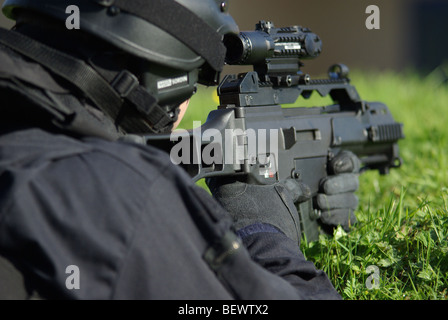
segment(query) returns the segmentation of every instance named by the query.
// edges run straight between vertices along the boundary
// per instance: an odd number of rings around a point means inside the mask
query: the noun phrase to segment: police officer
[[[238,27],[227,12],[228,1],[204,0],[41,0],[6,0],[3,7],[5,15],[17,21],[13,30],[0,29],[0,257],[0,298],[87,299],[340,299],[326,274],[304,259],[299,249],[300,231],[295,203],[304,191],[281,183],[265,187],[250,186],[237,182],[210,181],[210,187],[218,202],[194,184],[182,169],[172,164],[167,154],[153,147],[135,143],[133,137],[138,134],[170,132],[180,119],[179,115],[196,89],[196,84],[215,85],[224,64],[226,50],[221,41],[224,34],[238,32]],[[68,6],[76,6],[80,13],[80,29],[68,30],[66,26]],[[356,176],[346,172],[356,171],[356,159],[342,157],[344,179],[357,182]],[[334,225],[353,221],[352,208],[342,209]],[[353,197],[354,188],[338,190],[344,199]]]

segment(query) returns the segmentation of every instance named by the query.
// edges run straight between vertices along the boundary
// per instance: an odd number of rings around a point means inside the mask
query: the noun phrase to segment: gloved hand
[[[232,216],[234,220],[234,226],[236,230],[240,230],[245,227],[257,224],[267,224],[275,227],[297,243],[300,243],[301,232],[299,215],[296,208],[295,203],[305,201],[311,197],[311,192],[307,186],[296,181],[297,180],[290,179],[270,185],[259,185],[249,184],[235,180],[231,178],[208,178],[206,182],[212,194],[215,198]]]
[[[360,161],[356,155],[349,151],[340,151],[329,163],[329,171],[330,175],[320,181],[320,192],[315,199],[315,206],[320,212],[320,220],[327,232],[332,232],[333,228],[341,225],[344,230],[348,232],[350,227],[354,225],[357,221],[354,212],[358,205],[358,199],[354,192],[358,189],[359,185],[358,177],[361,165]]]

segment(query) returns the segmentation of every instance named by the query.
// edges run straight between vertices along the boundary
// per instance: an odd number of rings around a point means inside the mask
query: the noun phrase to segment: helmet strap
[[[47,46],[35,40],[17,32],[4,29],[0,29],[0,43],[45,67],[50,71],[73,85],[96,106],[114,120],[117,125],[127,132],[136,133],[152,132],[156,133],[167,132],[172,126],[176,119],[172,117],[157,103],[157,99],[150,94],[144,87],[140,85],[137,78],[131,73],[125,70],[113,75],[104,73],[100,75],[95,69],[83,61]]]
[[[97,0],[92,0],[105,7],[114,7],[143,19],[167,32],[206,60],[209,66],[219,73],[222,69],[225,61],[226,49],[222,41],[222,36],[218,33],[199,17],[187,8],[173,0],[115,0],[111,1]]]

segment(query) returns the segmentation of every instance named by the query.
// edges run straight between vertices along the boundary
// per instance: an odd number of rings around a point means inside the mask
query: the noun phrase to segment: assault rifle
[[[327,164],[340,150],[349,150],[358,155],[365,169],[377,169],[382,174],[387,174],[390,168],[397,168],[402,164],[399,155],[398,140],[404,138],[402,124],[395,122],[387,106],[379,102],[362,101],[348,77],[348,68],[341,64],[330,66],[328,79],[314,79],[300,71],[302,59],[315,58],[320,54],[322,45],[320,38],[308,29],[297,26],[276,29],[271,22],[260,21],[256,26],[256,30],[225,38],[224,42],[228,49],[227,64],[253,65],[254,71],[235,75],[226,75],[218,87],[220,103],[218,109],[209,113],[207,121],[199,128],[168,135],[146,135],[147,143],[166,149],[172,156],[172,160],[182,165],[195,180],[208,177],[231,175],[248,183],[269,184],[291,177],[308,185],[313,195],[318,193],[320,180],[327,176]],[[313,204],[311,200],[298,205],[302,229],[308,241],[317,240],[320,231],[318,217],[313,209]],[[295,103],[299,97],[309,98],[313,92],[317,92],[323,97],[329,95],[333,101],[333,105],[318,107],[282,107],[282,105]],[[272,132],[271,140],[264,136]]]

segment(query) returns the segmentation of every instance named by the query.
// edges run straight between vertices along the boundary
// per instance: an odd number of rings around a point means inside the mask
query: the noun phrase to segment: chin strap
[[[45,45],[20,33],[0,28],[0,43],[28,58],[40,64],[50,71],[73,85],[84,95],[92,101],[96,106],[110,117],[126,132],[139,133],[151,132],[156,133],[166,132],[171,128],[177,117],[170,116],[158,103],[157,99],[150,94],[144,87],[140,85],[138,80],[133,74],[126,70],[112,76],[107,80],[88,64],[83,61]]]

